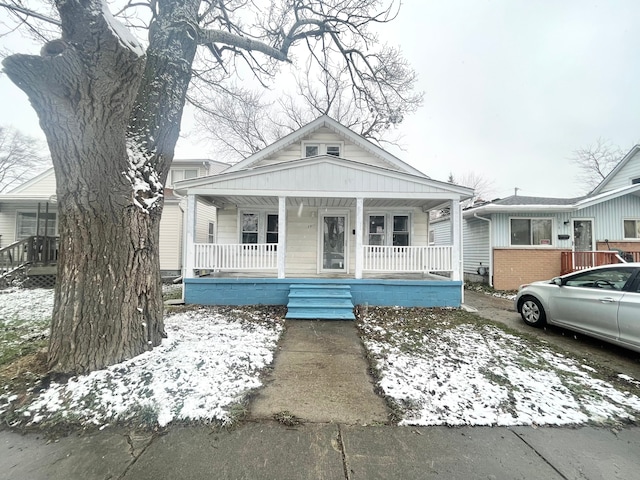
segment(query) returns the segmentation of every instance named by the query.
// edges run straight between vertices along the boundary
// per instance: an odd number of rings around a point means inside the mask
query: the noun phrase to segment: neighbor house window
[[[195,178],[198,176],[198,169],[171,169],[171,180],[168,184],[172,185],[177,182],[183,180]]]
[[[34,212],[19,212],[17,218],[16,240],[21,240],[37,234],[41,235],[52,236],[56,236],[56,213],[40,213],[39,218],[39,230],[37,227],[37,221],[38,215]],[[45,230],[45,224],[46,226],[46,233]]]
[[[378,214],[373,214],[368,216],[368,225],[369,245],[381,245],[410,246],[410,223],[408,215]],[[387,225],[390,225],[391,230],[386,228]]]
[[[278,214],[262,212],[243,212],[241,215],[241,240],[243,244],[252,244],[263,243],[278,244]]]
[[[513,246],[521,246],[552,245],[552,219],[532,219],[534,218],[520,219],[515,218],[510,220],[511,234],[511,240],[510,244]]]
[[[635,219],[631,220],[624,220],[624,238],[629,239],[640,239],[640,219]]]

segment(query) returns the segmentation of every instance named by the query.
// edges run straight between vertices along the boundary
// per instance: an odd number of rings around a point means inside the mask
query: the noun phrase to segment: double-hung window
[[[41,235],[52,236],[56,236],[56,213],[51,212],[47,213],[40,213],[39,218],[37,212],[18,212],[17,219],[16,240],[21,240],[37,234]],[[38,217],[39,219],[39,229],[38,226]]]
[[[409,215],[403,214],[370,214],[368,217],[368,245],[377,245],[410,246],[410,222]]]
[[[624,219],[624,239],[640,239],[640,219]]]
[[[198,169],[195,168],[191,169],[170,169],[170,181],[167,183],[171,186],[179,181],[184,180],[195,178],[198,176]]]
[[[278,244],[278,214],[263,212],[251,212],[247,211],[241,213],[240,226],[241,224],[241,243],[246,244],[256,244],[261,243]]]
[[[552,219],[548,218],[512,218],[510,221],[510,246],[529,246],[552,245]]]

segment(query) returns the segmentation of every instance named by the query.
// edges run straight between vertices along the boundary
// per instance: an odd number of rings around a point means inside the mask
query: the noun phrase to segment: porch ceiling
[[[443,199],[408,199],[368,198],[364,200],[364,207],[369,209],[378,208],[421,208],[425,210],[430,210],[443,205]],[[278,198],[269,196],[216,196],[200,195],[205,199],[220,208],[228,206],[259,207],[278,207]],[[287,197],[286,202],[288,207],[300,207],[300,205],[312,208],[355,208],[356,204],[356,198],[338,197],[325,197],[321,198],[309,197]]]

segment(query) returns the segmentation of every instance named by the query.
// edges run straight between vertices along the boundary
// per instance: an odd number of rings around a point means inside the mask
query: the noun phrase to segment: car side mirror
[[[563,285],[562,278],[560,277],[555,277],[552,279],[552,283],[558,286],[562,286]]]

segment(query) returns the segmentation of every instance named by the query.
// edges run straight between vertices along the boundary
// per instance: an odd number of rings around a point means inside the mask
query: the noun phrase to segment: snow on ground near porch
[[[462,311],[448,310],[369,308],[358,322],[365,345],[379,372],[381,389],[397,403],[403,413],[402,425],[552,425],[638,421],[640,417],[640,399],[597,378],[598,372],[588,365],[557,353],[542,344],[532,342],[472,316],[473,322],[459,320]],[[22,409],[23,423],[44,423],[51,419],[65,418],[73,422],[102,425],[123,421],[162,425],[181,420],[231,421],[234,407],[253,389],[260,387],[260,373],[271,362],[282,327],[282,320],[265,308],[238,308],[190,310],[166,316],[166,329],[169,336],[162,345],[129,361],[71,380],[66,386],[54,384]],[[43,316],[50,316],[53,292],[49,290],[16,290],[9,293],[0,293],[0,326],[19,320],[41,325]],[[9,391],[0,394],[0,415],[7,401],[19,401]],[[620,375],[620,384],[637,385],[639,380]]]
[[[115,422],[132,422],[164,426],[173,421],[217,421],[223,423],[232,420],[234,407],[240,403],[250,391],[261,386],[260,372],[272,362],[278,339],[283,329],[283,320],[265,309],[221,309],[221,314],[215,309],[202,308],[169,315],[165,317],[165,329],[168,335],[161,345],[130,360],[90,374],[73,378],[66,384],[53,384],[31,403],[21,410],[22,423],[31,424],[45,423],[52,419],[66,419],[72,423],[105,425]],[[25,317],[32,317],[27,312],[31,305],[23,300],[28,291],[17,291],[3,296],[4,306],[14,305],[13,309],[25,308]],[[19,400],[9,392],[0,396],[0,414],[8,401]],[[41,300],[41,292],[33,292]]]
[[[551,425],[619,423],[640,421],[640,398],[598,378],[594,368],[555,352],[547,347],[508,333],[487,322],[461,322],[454,317],[455,312],[426,313],[417,321],[401,311],[390,314],[389,309],[372,308],[367,311],[359,324],[366,348],[378,371],[380,387],[398,406],[402,414],[401,425]],[[634,379],[619,374],[620,379],[629,384],[635,383]]]

